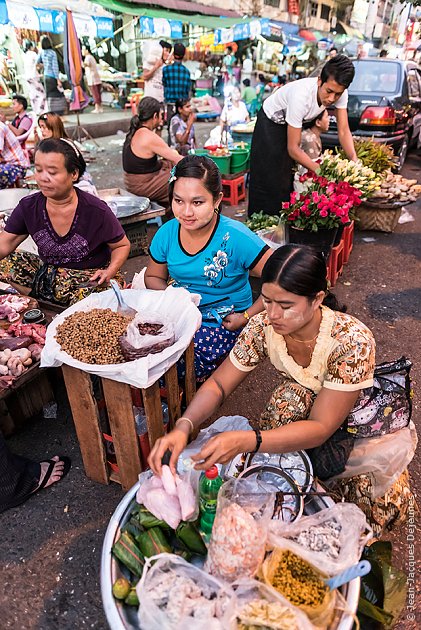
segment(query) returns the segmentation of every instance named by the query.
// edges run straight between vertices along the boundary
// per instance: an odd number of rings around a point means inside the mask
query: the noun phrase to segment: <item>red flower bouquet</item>
[[[361,191],[351,186],[348,182],[342,181],[338,183],[328,181],[325,177],[319,176],[311,170],[299,177],[299,180],[305,189],[300,193],[295,192],[291,193],[289,202],[283,202],[280,215],[283,222],[296,228],[308,230],[316,232],[320,229],[327,229],[336,228],[343,224],[347,224],[352,218],[350,214],[354,206],[358,206],[361,202]]]

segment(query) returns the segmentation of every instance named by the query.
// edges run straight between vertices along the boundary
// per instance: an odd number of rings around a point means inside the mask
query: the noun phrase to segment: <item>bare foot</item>
[[[61,479],[63,475],[64,466],[64,462],[60,460],[59,456],[55,456],[50,459],[57,462],[45,483],[44,488],[45,488],[55,483]],[[42,484],[47,473],[50,467],[50,462],[44,461],[40,462],[41,472],[38,486],[35,488],[34,493],[38,490]]]

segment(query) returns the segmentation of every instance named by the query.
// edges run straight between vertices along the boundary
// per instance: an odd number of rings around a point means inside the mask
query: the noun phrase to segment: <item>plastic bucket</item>
[[[215,156],[214,154],[210,153],[209,152],[209,157],[213,160],[218,167],[221,173],[224,174],[228,174],[230,173],[231,161],[231,152],[227,155],[221,156]]]
[[[212,94],[212,88],[210,87],[208,88],[196,88],[195,92],[195,96],[197,97],[201,97],[207,95],[211,96]]]
[[[195,149],[190,150],[189,153],[193,155],[203,156],[207,156],[209,155],[208,150],[202,148],[202,149],[195,148]]]
[[[245,142],[249,144],[251,144],[252,140],[253,132],[248,133],[244,132],[237,132],[233,130],[232,130],[231,134],[234,142]]]
[[[236,148],[232,150],[231,161],[231,173],[237,173],[245,170],[249,167],[250,151],[250,147],[246,148],[247,149]]]

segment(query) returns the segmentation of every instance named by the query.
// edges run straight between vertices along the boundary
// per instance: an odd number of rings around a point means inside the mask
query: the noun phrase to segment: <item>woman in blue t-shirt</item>
[[[222,188],[220,172],[214,162],[207,157],[191,155],[184,158],[172,170],[169,185],[169,197],[175,218],[162,226],[155,235],[150,248],[151,259],[145,275],[146,288],[160,290],[165,289],[170,278],[173,283],[201,296],[202,325],[195,337],[195,367],[198,380],[204,380],[230,351],[239,333],[251,317],[264,309],[260,298],[253,304],[249,275],[260,277],[262,269],[271,252],[261,239],[241,223],[221,215],[219,207],[222,199]]]

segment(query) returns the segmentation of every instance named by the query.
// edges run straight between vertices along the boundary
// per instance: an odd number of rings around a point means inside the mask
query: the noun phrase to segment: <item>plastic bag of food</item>
[[[188,347],[201,324],[201,315],[194,302],[191,295],[186,289],[169,286],[165,291],[124,289],[122,292],[124,300],[128,305],[141,313],[159,312],[173,322],[175,333],[175,343],[161,352],[144,357],[132,362],[109,364],[91,364],[75,359],[62,349],[56,338],[58,327],[62,325],[67,317],[78,312],[86,312],[95,309],[116,309],[116,300],[114,292],[110,290],[92,294],[75,304],[56,316],[47,329],[46,344],[41,357],[41,367],[58,367],[63,364],[80,369],[85,372],[141,388],[147,388],[154,383],[172,366],[177,362]]]
[[[328,627],[332,620],[335,613],[336,597],[336,591],[331,591],[324,581],[327,576],[321,572],[297,554],[285,549],[276,548],[265,560],[262,567],[262,572],[265,583],[274,588],[290,601],[294,605],[303,611],[314,625],[324,628]]]
[[[168,485],[165,481],[164,474],[160,479],[150,470],[140,474],[139,477],[140,486],[136,494],[136,499],[137,503],[144,505],[149,512],[158,519],[161,519],[168,524],[171,528],[176,529],[181,521],[191,521],[196,519],[198,515],[198,502],[197,497],[200,472],[193,469],[181,475],[177,474],[173,479],[174,493],[168,492]],[[172,474],[167,466],[167,473],[172,477]]]
[[[298,522],[290,523],[276,520],[272,520],[269,525],[268,542],[271,546],[289,550],[299,555],[328,576],[336,575],[359,561],[364,546],[373,534],[364,514],[355,504],[347,503],[337,503],[333,507],[321,511],[311,516],[302,517]]]
[[[236,607],[231,630],[247,630],[260,627],[270,630],[313,630],[313,625],[304,613],[292,604],[278,592],[270,586],[255,580],[242,580],[232,585],[236,598]]]
[[[213,575],[230,582],[246,577],[252,577],[256,575],[264,559],[268,529],[268,525],[274,510],[275,494],[262,484],[254,480],[242,479],[233,479],[223,484],[218,494],[217,509],[209,545],[205,569]]]
[[[128,326],[126,333],[119,338],[120,346],[124,357],[126,361],[132,361],[146,356],[150,354],[155,354],[174,344],[175,340],[174,326],[170,320],[166,317],[154,312],[142,313],[138,312]]]
[[[160,554],[146,560],[142,577],[136,588],[140,604],[138,616],[141,630],[192,630],[223,630],[229,627],[229,621],[233,616],[235,605],[235,596],[231,588],[208,574],[177,556],[172,554]]]

